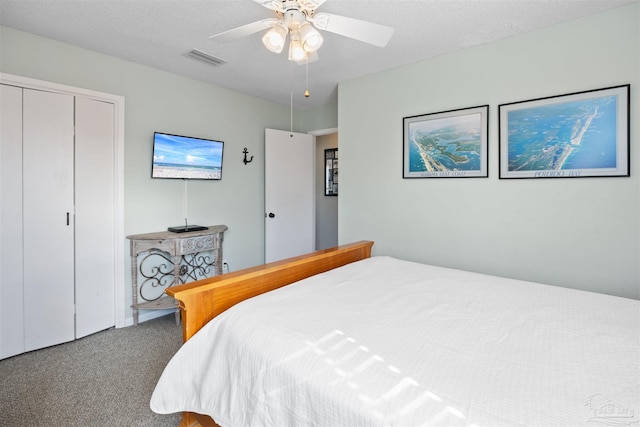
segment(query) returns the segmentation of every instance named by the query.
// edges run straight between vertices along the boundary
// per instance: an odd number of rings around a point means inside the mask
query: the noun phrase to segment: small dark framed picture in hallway
[[[338,148],[333,148],[324,150],[325,156],[325,196],[338,196]]]

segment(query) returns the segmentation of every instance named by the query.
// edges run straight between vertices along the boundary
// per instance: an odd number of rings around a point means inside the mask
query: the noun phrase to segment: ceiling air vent
[[[200,50],[196,49],[193,49],[187,53],[187,56],[210,64],[214,66],[219,66],[228,62],[221,58],[216,57]]]

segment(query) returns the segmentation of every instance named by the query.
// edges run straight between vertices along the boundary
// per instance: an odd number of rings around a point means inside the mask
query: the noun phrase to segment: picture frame
[[[624,177],[630,176],[630,84],[509,103],[499,105],[499,179],[528,178]]]
[[[403,178],[459,178],[488,177],[488,127],[489,105],[472,107],[405,117],[403,119]]]
[[[325,196],[338,196],[338,148],[333,148],[324,150],[325,164]]]

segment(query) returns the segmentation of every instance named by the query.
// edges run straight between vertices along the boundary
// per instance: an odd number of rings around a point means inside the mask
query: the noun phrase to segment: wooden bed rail
[[[187,284],[170,287],[166,290],[167,294],[178,300],[182,313],[183,341],[187,341],[202,327],[216,316],[237,303],[254,296],[267,292],[303,279],[371,256],[372,241],[361,241],[287,259],[216,276]]]

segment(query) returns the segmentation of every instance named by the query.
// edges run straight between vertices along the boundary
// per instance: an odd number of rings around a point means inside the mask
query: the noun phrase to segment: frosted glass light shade
[[[286,40],[287,32],[281,25],[277,25],[273,27],[263,36],[262,41],[266,48],[273,52],[278,53],[282,52]]]
[[[289,48],[289,60],[294,61],[300,61],[304,60],[307,56],[307,52],[303,48],[301,42],[297,40],[291,40]]]
[[[309,53],[314,52],[319,49],[323,42],[323,39],[320,33],[309,23],[306,23],[301,26],[299,30],[300,38],[301,43],[304,50]]]

